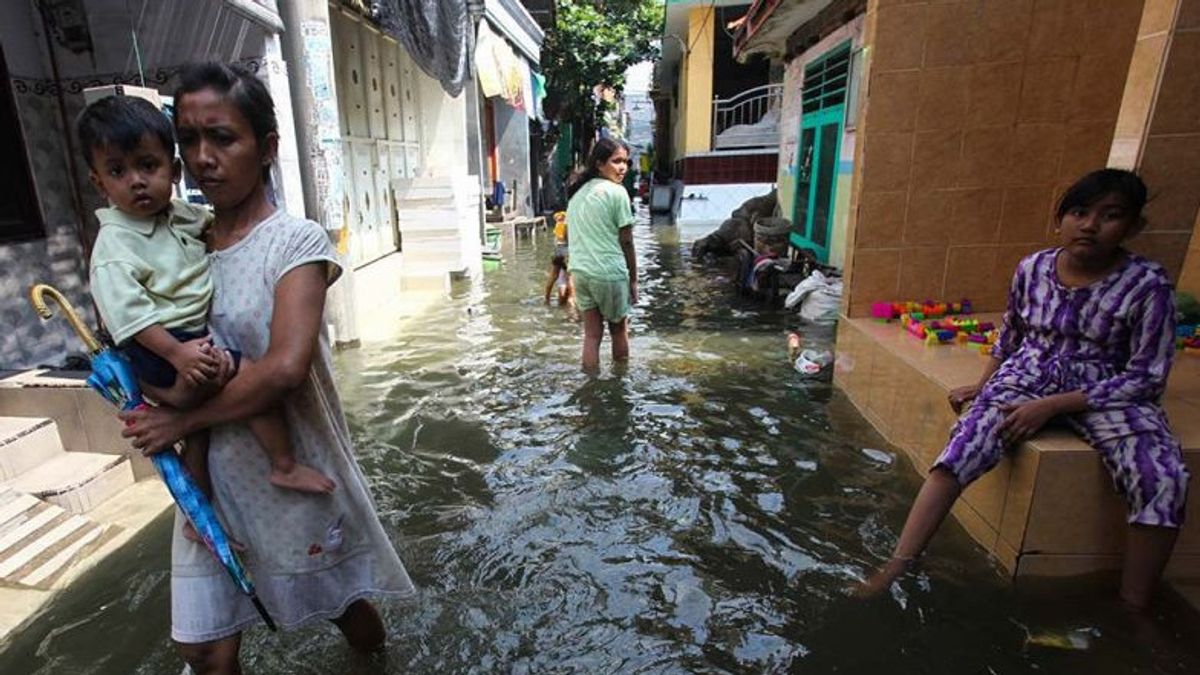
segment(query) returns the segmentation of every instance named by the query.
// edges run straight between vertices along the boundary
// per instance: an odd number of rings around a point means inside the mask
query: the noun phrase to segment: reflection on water
[[[764,310],[734,298],[723,267],[691,261],[677,229],[637,227],[643,300],[633,313],[632,364],[591,379],[578,371],[580,328],[563,309],[541,305],[539,296],[553,241],[544,234],[508,247],[503,266],[403,328],[399,338],[338,355],[343,401],[383,519],[421,591],[414,604],[383,606],[393,637],[385,659],[361,663],[350,656],[331,627],[322,625],[277,637],[256,629],[244,648],[249,673],[513,672],[758,672],[784,670],[857,673],[1194,672],[1200,667],[1191,615],[1170,596],[1153,622],[1134,622],[1112,606],[1108,580],[1059,582],[1011,588],[957,526],[948,526],[927,562],[888,597],[868,603],[850,601],[841,590],[888,553],[918,480],[828,383],[801,380],[786,364],[784,335],[795,325],[787,314]],[[70,596],[58,600],[0,656],[1,673],[177,673],[180,665],[168,642],[167,524],[165,519]],[[1066,634],[1077,628],[1094,629],[1086,651],[1027,645],[1028,634]],[[829,347],[832,332],[809,329],[806,340]]]

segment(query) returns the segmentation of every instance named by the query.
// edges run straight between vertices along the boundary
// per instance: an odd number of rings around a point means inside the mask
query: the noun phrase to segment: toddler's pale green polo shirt
[[[201,237],[212,217],[206,208],[173,199],[170,208],[155,218],[143,219],[131,216],[113,207],[96,210],[101,227],[92,252],[90,273],[91,291],[103,320],[114,341],[120,346],[142,330],[156,324],[169,328],[201,333],[205,330],[213,289],[205,245]]]

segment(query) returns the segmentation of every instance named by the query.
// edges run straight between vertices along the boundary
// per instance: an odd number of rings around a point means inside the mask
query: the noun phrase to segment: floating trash
[[[1091,647],[1092,639],[1100,637],[1100,631],[1092,627],[1085,627],[1062,632],[1047,632],[1027,634],[1025,645],[1056,649],[1079,651],[1087,650]]]
[[[874,462],[889,466],[894,462],[895,458],[893,454],[880,450],[869,448],[864,448],[860,451]]]
[[[810,376],[819,375],[832,361],[832,354],[827,351],[803,350],[796,359],[794,364],[795,370],[803,375]]]

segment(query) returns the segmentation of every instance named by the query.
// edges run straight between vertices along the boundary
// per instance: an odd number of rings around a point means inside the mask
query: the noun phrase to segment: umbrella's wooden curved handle
[[[68,321],[84,343],[90,353],[97,354],[102,350],[101,346],[87,326],[81,320],[71,303],[55,288],[47,284],[36,284],[30,290],[30,300],[36,312],[44,319],[50,319],[53,312],[46,302],[46,296],[55,301],[59,306]]]

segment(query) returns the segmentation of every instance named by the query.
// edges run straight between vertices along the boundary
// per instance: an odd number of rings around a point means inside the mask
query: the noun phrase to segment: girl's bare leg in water
[[[604,327],[604,321],[598,309],[593,308],[583,311],[584,334],[582,360],[582,367],[585,372],[594,373],[599,370],[599,350],[603,337]]]
[[[945,519],[962,490],[956,477],[944,468],[934,468],[929,474],[921,488],[911,508],[891,558],[873,574],[854,589],[855,595],[866,598],[876,596],[889,588],[893,582],[909,568],[914,560],[924,551],[932,537]]]
[[[628,331],[628,319],[626,318],[618,322],[608,322],[609,331],[612,341],[612,353],[614,362],[628,361],[630,351]]]
[[[1147,608],[1154,590],[1158,583],[1174,548],[1179,533],[1179,529],[1132,524],[1128,527],[1120,590],[1120,599],[1132,609],[1140,611]]]

